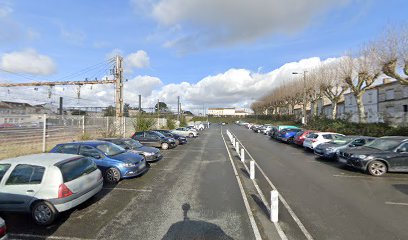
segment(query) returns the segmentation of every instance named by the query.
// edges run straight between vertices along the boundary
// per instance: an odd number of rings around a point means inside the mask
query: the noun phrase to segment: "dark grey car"
[[[98,139],[102,141],[107,141],[115,144],[122,147],[127,150],[135,152],[141,155],[145,158],[147,162],[152,162],[161,160],[163,157],[159,149],[152,147],[143,146],[139,141],[129,138],[106,138],[102,139]]]
[[[338,157],[339,151],[342,150],[350,148],[359,147],[371,142],[376,139],[375,137],[361,136],[346,136],[344,137],[338,137],[337,139],[327,143],[323,143],[319,145],[314,149],[314,153],[319,156],[323,158],[330,159],[337,159]]]
[[[341,150],[339,154],[339,161],[348,165],[349,166],[365,171],[374,176],[381,176],[388,172],[408,172],[408,137],[399,137],[395,136],[393,137],[385,137],[379,138],[364,146],[350,149]]]

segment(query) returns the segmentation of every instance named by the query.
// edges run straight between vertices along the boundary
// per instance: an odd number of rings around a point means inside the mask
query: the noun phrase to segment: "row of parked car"
[[[17,157],[0,161],[0,211],[23,212],[29,212],[36,223],[40,225],[48,225],[52,223],[59,213],[73,208],[89,199],[101,190],[105,183],[115,184],[124,179],[139,176],[148,171],[150,162],[160,161],[163,157],[159,148],[166,150],[187,143],[187,137],[191,138],[199,135],[198,130],[193,127],[179,128],[173,130],[161,130],[137,132],[130,138],[103,138],[95,140],[64,143],[58,144],[48,153],[36,154]],[[4,221],[0,218],[0,240],[6,233]]]
[[[302,147],[306,150],[312,151],[320,158],[337,161],[348,166],[361,170],[374,176],[382,176],[388,172],[408,172],[408,136],[387,136],[378,138],[369,136],[347,136],[343,134],[330,132],[321,132],[314,130],[303,129],[296,126],[291,126],[285,125],[275,126],[270,124],[260,125],[239,122],[238,124],[246,127],[257,133],[262,133],[269,136],[272,139]]]

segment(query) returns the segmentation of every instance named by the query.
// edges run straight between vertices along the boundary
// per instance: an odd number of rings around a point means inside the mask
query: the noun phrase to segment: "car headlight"
[[[145,157],[146,156],[150,156],[154,155],[154,152],[144,152]]]
[[[335,147],[331,147],[327,148],[327,151],[330,152],[338,152],[338,149],[334,148]]]
[[[373,157],[368,155],[360,154],[362,155],[353,155],[353,157],[358,158],[364,160],[368,160],[373,159]]]
[[[127,162],[123,163],[123,166],[126,167],[134,167],[137,165],[135,163]]]

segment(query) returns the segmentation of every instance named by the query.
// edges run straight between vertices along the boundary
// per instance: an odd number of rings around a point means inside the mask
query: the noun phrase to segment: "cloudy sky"
[[[405,0],[207,0],[102,0],[94,1],[64,0],[22,0],[18,1],[0,0],[0,83],[12,83],[38,81],[59,81],[93,79],[109,76],[110,58],[118,53],[125,58],[125,101],[136,107],[138,103],[137,94],[143,95],[143,107],[151,107],[159,99],[174,107],[179,95],[185,108],[195,111],[204,107],[248,107],[251,102],[278,84],[289,79],[292,72],[313,67],[330,58],[340,57],[343,53],[379,36],[387,26],[406,22],[406,11],[408,4]],[[85,86],[80,89],[80,99],[77,87],[31,88],[0,88],[0,100],[47,102],[55,103],[63,95],[67,106],[108,106],[114,103],[114,90],[112,85],[95,86]]]

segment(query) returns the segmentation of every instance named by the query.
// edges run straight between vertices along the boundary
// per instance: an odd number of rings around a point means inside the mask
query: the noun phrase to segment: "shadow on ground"
[[[184,203],[182,207],[184,219],[183,220],[173,224],[172,225],[167,232],[163,237],[162,240],[233,240],[233,238],[227,235],[218,225],[211,223],[203,221],[197,220],[190,220],[187,214],[191,207],[188,203]]]

